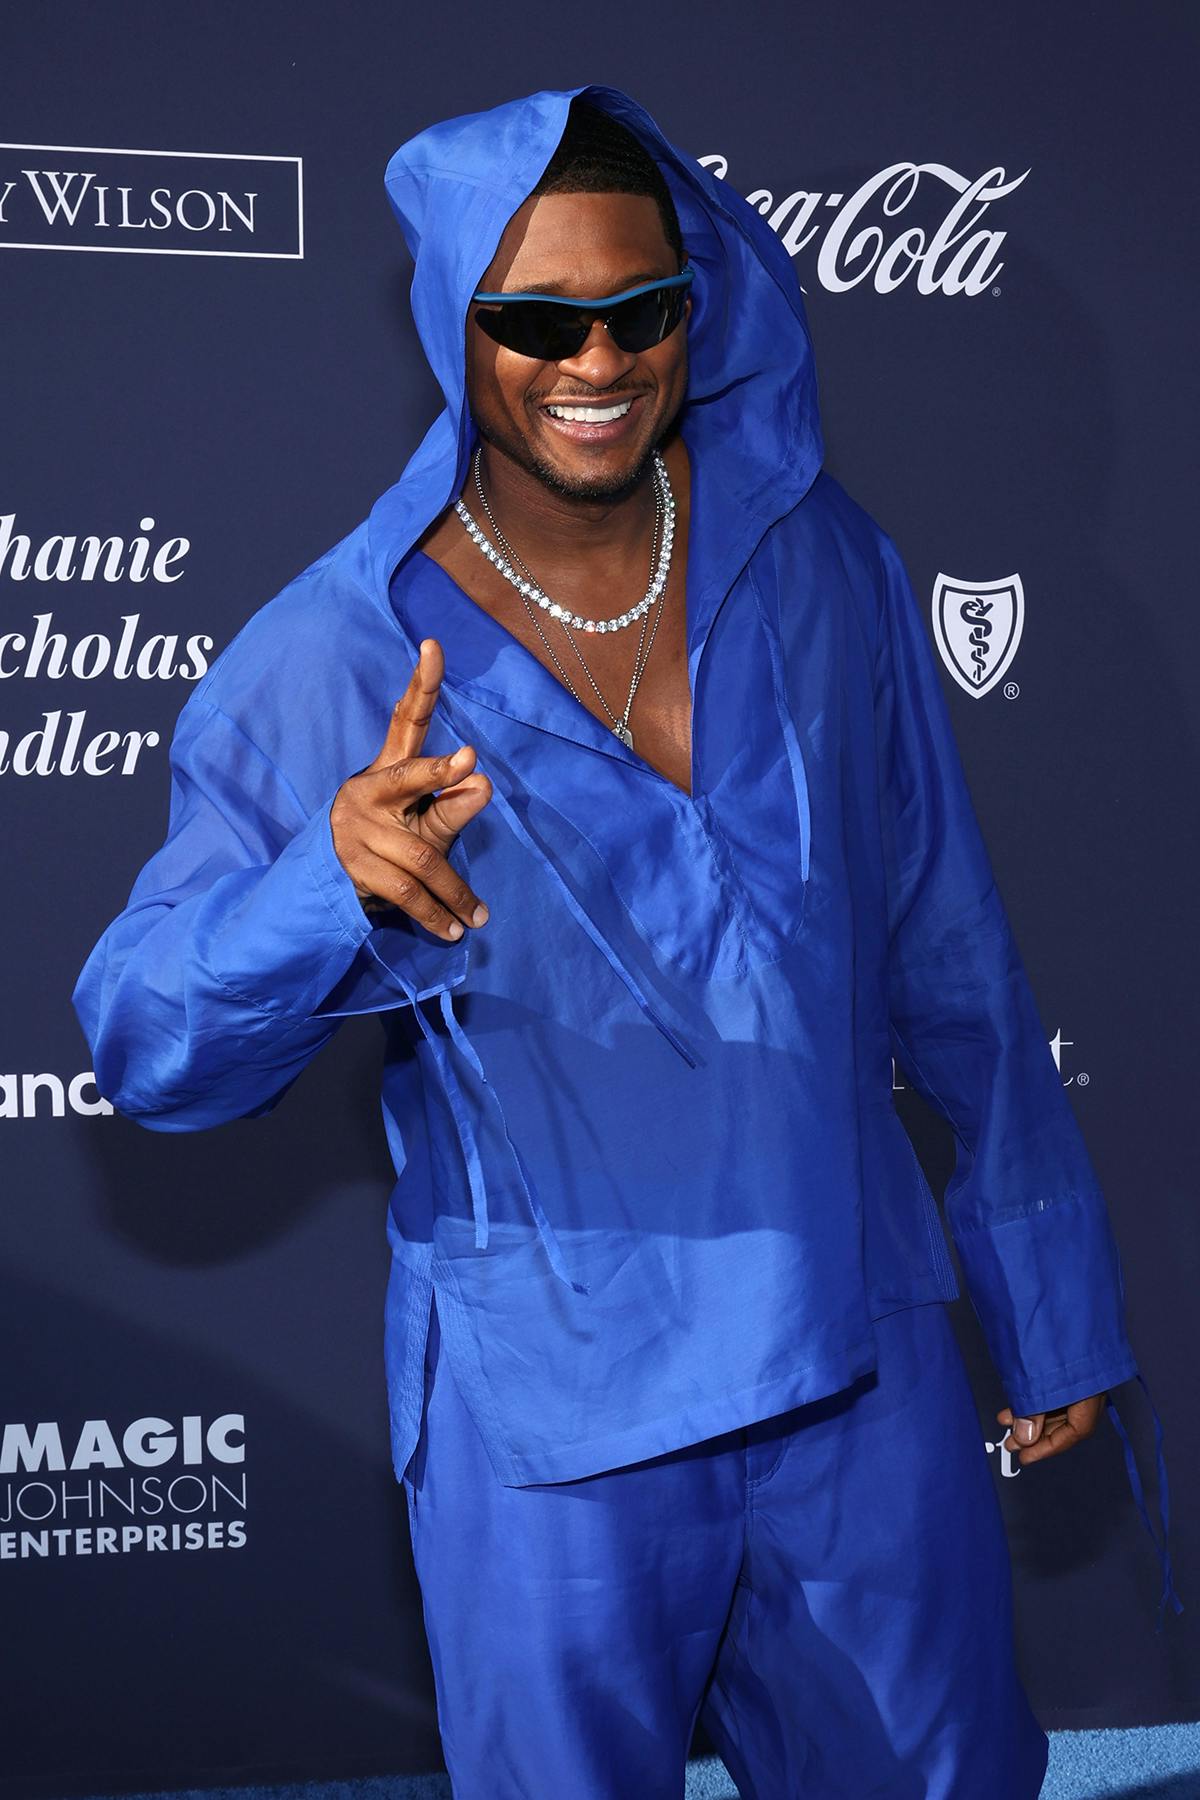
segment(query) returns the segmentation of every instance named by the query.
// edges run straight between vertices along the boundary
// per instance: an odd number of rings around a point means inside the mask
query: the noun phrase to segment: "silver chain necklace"
[[[488,503],[481,481],[481,445],[474,458],[474,480],[483,510],[502,552],[488,538],[459,499],[454,507],[480,551],[519,592],[541,641],[568,689],[578,701],[580,697],[547,640],[530,600],[559,620],[587,678],[611,722],[611,730],[631,749],[634,743],[629,721],[634,696],[661,618],[662,608],[657,611],[647,642],[646,623],[649,607],[664,593],[669,575],[673,538],[675,505],[664,461],[656,449],[652,456],[655,487],[655,518],[651,549],[652,579],[643,600],[627,612],[608,620],[585,619],[550,599],[540,587],[532,573],[501,532]],[[623,717],[618,720],[605,700],[568,628],[568,624],[587,631],[611,631],[625,627],[640,615],[642,623],[633,676]],[[663,547],[656,552],[661,527]]]

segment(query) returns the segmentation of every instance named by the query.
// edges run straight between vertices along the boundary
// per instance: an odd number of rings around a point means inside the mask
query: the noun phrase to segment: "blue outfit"
[[[614,89],[544,92],[424,131],[392,157],[386,185],[414,256],[413,314],[447,404],[405,470],[359,525],[250,619],[189,696],[174,733],[169,834],[87,962],[74,993],[102,1094],[151,1129],[187,1131],[270,1110],[347,1016],[378,1012],[386,1038],[383,1111],[395,1168],[384,1340],[395,1472],[402,1478],[419,1438],[432,1299],[452,1376],[500,1487],[575,1482],[728,1434],[834,1396],[879,1367],[882,1322],[959,1294],[937,1206],[892,1104],[892,1062],[954,1129],[958,1164],[945,1192],[945,1217],[1005,1395],[1017,1413],[1040,1412],[1140,1376],[1126,1332],[1120,1262],[1105,1204],[1048,1044],[975,818],[921,613],[894,543],[825,470],[810,339],[794,270],[774,233],[739,196],[665,141],[645,112]],[[664,168],[695,278],[682,435],[692,469],[686,605],[692,784],[687,794],[627,747],[415,545],[461,489],[476,437],[464,396],[463,319],[506,223],[545,168],[577,91],[630,126]],[[447,670],[424,753],[473,744],[495,793],[457,839],[450,859],[492,911],[489,924],[448,945],[399,912],[368,919],[334,850],[328,812],[341,782],[373,760],[427,634],[442,642]],[[1164,1601],[1169,1591],[1165,1469],[1159,1452]]]
[[[839,1393],[632,1466],[571,1482],[515,1488],[497,1482],[481,1438],[442,1357],[436,1313],[428,1341],[426,1427],[404,1479],[447,1768],[462,1800],[682,1800],[687,1749],[698,1716],[746,1800],[1035,1800],[1047,1767],[1049,1744],[1017,1677],[1008,1540],[966,1370],[945,1304],[899,1308],[877,1322],[878,1366]]]

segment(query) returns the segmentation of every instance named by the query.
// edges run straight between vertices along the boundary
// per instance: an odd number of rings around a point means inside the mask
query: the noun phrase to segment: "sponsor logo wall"
[[[791,255],[813,265],[820,287],[837,294],[868,281],[879,294],[890,294],[911,278],[918,294],[977,295],[987,291],[1004,265],[997,259],[1007,232],[975,226],[993,202],[1005,199],[1025,182],[1029,169],[1009,181],[999,166],[971,180],[942,163],[897,162],[877,172],[850,194],[797,189],[778,198],[770,188],[756,188],[744,196],[764,216]],[[699,155],[698,160],[720,179],[738,185],[724,154]]]
[[[299,258],[303,256],[302,166],[298,157],[190,153],[186,151],[13,144],[0,144],[0,246],[17,249],[100,250],[110,252]]]
[[[995,688],[1017,654],[1025,619],[1024,592],[1019,574],[986,582],[967,582],[939,573],[935,581],[932,602],[932,620],[935,640],[945,666],[964,691],[977,698]]]
[[[390,1170],[378,1112],[378,1023],[350,1020],[274,1113],[199,1135],[147,1130],[119,1117],[99,1093],[69,996],[81,964],[167,827],[170,732],[191,688],[254,610],[359,521],[418,444],[437,403],[406,312],[407,260],[381,187],[387,156],[425,123],[542,86],[612,78],[760,212],[791,254],[813,327],[830,469],[898,542],[922,601],[975,800],[1055,1058],[1107,1191],[1124,1263],[1131,1333],[1166,1423],[1177,1585],[1188,1594],[1199,1460],[1186,1354],[1197,1253],[1182,1041],[1192,949],[1189,817],[1196,701],[1175,654],[1190,571],[1184,465],[1182,143],[1186,59],[1173,24],[1100,4],[1083,68],[1071,22],[1039,15],[988,43],[947,3],[925,15],[936,57],[916,54],[884,1],[803,16],[770,0],[755,32],[718,47],[618,1],[602,70],[583,65],[572,24],[516,3],[502,34],[482,8],[420,24],[370,0],[348,18],[304,5],[286,22],[219,4],[197,19],[155,14],[153,34],[68,0],[66,15],[23,17],[7,45],[0,171],[0,800],[8,849],[1,1026],[0,1600],[13,1642],[0,1800],[436,1769],[436,1717],[402,1494],[390,1473],[382,1341]],[[953,1308],[1013,1549],[1020,1656],[1034,1706],[1047,1726],[1142,1724],[1200,1714],[1200,1667],[1188,1618],[1154,1638],[1158,1573],[1111,1428],[1056,1463],[1023,1470],[998,1442],[994,1413],[1005,1402],[965,1298]],[[896,1077],[895,1100],[937,1194],[953,1168],[953,1138]],[[1123,1410],[1150,1481],[1153,1433],[1135,1399]]]
[[[161,1417],[138,1418],[119,1430],[103,1419],[90,1419],[66,1434],[58,1421],[39,1421],[34,1427],[8,1423],[0,1433],[0,1560],[192,1549],[240,1548],[246,1541],[245,1421],[233,1413],[211,1421],[185,1415],[177,1428]]]
[[[214,643],[211,635],[154,631],[152,614],[142,612],[142,593],[152,605],[156,589],[183,580],[190,543],[184,536],[153,543],[156,520],[144,515],[134,536],[57,533],[38,543],[17,529],[16,514],[0,514],[0,591],[5,595],[5,630],[0,633],[0,682],[33,681],[33,695],[59,694],[58,682],[75,692],[106,677],[115,682],[196,680],[207,671]],[[158,730],[94,730],[87,705],[74,709],[59,705],[46,710],[26,732],[15,722],[0,728],[0,775],[134,775],[144,753],[162,743]],[[138,609],[114,614],[108,590],[114,588],[125,605],[138,601]],[[22,709],[6,706],[6,720],[17,720]]]

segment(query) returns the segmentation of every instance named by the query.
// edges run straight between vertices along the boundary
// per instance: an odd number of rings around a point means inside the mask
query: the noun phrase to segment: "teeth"
[[[586,406],[569,406],[551,405],[546,409],[551,415],[565,420],[594,423],[603,423],[624,416],[630,408],[632,400],[608,407]]]

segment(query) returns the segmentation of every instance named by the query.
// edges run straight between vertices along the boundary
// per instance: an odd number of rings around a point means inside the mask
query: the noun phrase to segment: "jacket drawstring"
[[[751,562],[748,567],[751,588],[757,599],[759,616],[768,648],[776,706],[789,764],[800,827],[801,849],[801,879],[807,883],[809,876],[811,833],[811,822],[807,775],[787,691],[783,649],[778,618],[769,616],[769,609]]]
[[[457,1129],[466,1164],[477,1249],[485,1249],[490,1238],[486,1182],[481,1158],[468,1107],[443,1040],[427,1020],[413,990],[401,974],[400,979],[427,1042]],[[475,1050],[454,1013],[452,991],[446,987],[439,994],[441,1012],[451,1040],[472,1067],[493,1104],[516,1167],[529,1210],[555,1276],[577,1293],[588,1294],[590,1285],[573,1280],[567,1269],[560,1245],[538,1197],[534,1181],[509,1130],[503,1106]],[[697,1065],[692,1054],[651,1005],[636,978],[570,890],[552,859],[543,854],[500,789],[493,784],[492,804],[506,818],[515,835],[555,879],[572,914],[628,988],[641,1010],[692,1068]]]
[[[1154,1419],[1159,1509],[1162,1528],[1162,1540],[1160,1544],[1147,1508],[1143,1488],[1130,1439],[1111,1394],[1107,1396],[1106,1410],[1122,1441],[1129,1482],[1133,1496],[1160,1560],[1163,1572],[1163,1587],[1158,1606],[1157,1634],[1161,1634],[1165,1620],[1165,1609],[1169,1600],[1178,1616],[1185,1608],[1174,1587],[1168,1543],[1169,1513],[1169,1498],[1167,1474],[1163,1449],[1163,1427],[1146,1382],[1141,1373],[1137,1371],[1136,1378],[1144,1391]]]

